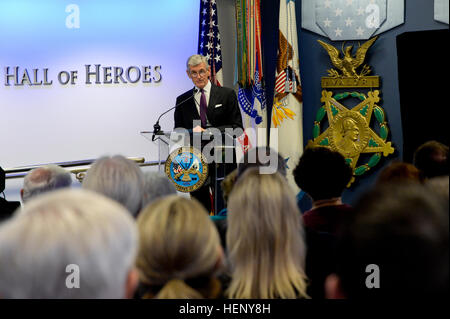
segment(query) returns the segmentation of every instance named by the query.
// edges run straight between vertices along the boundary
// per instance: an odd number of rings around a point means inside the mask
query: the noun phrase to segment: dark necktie
[[[201,89],[200,107],[200,111],[201,123],[203,128],[206,128],[207,124],[207,115],[206,117],[207,110],[207,106],[205,93],[204,89]]]

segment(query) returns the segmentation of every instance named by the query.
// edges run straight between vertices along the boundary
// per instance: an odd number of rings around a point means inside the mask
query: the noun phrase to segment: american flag
[[[278,93],[292,92],[296,93],[296,86],[295,75],[292,70],[293,69],[287,68],[286,70],[282,70],[280,74],[277,76],[275,86],[275,91]],[[287,78],[287,72],[291,75]]]
[[[218,25],[218,20],[216,0],[200,0],[200,11],[198,45],[198,53],[206,57],[210,66],[211,74],[211,82],[216,85],[221,86],[223,85],[222,67],[222,58],[220,40],[220,35]]]

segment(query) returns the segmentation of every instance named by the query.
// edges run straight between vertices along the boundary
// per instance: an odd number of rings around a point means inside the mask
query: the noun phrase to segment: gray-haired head
[[[44,166],[31,170],[24,178],[24,183],[22,193],[22,199],[24,203],[28,201],[31,198],[39,194],[65,187],[70,187],[72,183],[71,174],[67,171],[61,167],[53,164],[48,165]]]
[[[134,262],[137,251],[138,239],[135,222],[123,206],[99,194],[81,189],[66,189],[52,192],[33,199],[14,217],[0,225],[0,296],[6,298],[122,298],[132,293],[129,283],[129,276],[134,273]]]
[[[137,216],[142,204],[143,187],[144,183],[143,174],[139,166],[134,162],[120,155],[116,155],[112,157],[105,156],[96,160],[92,166],[87,172],[82,184],[83,188],[95,191],[117,201],[126,207],[133,216]]]
[[[162,197],[175,194],[177,193],[176,189],[172,182],[168,179],[166,175],[162,173],[154,171],[144,173],[144,183],[143,208],[155,200]]]
[[[204,56],[199,54],[196,54],[189,57],[186,64],[187,70],[188,72],[190,69],[189,67],[195,66],[201,64],[199,63],[204,63],[206,67],[206,70],[209,70],[210,66],[209,68],[208,60]]]

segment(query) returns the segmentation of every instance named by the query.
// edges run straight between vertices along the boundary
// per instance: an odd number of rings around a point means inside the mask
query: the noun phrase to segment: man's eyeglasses
[[[196,78],[200,76],[203,77],[207,72],[207,71],[202,69],[202,71],[201,69],[198,73],[194,71],[191,71],[190,74],[192,77]]]

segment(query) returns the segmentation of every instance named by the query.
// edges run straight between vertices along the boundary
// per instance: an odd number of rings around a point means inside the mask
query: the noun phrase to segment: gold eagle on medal
[[[361,66],[365,59],[366,54],[368,50],[371,46],[376,40],[378,36],[376,36],[366,42],[361,46],[357,49],[356,55],[352,56],[353,46],[346,46],[344,50],[342,48],[343,58],[340,57],[340,53],[338,49],[331,45],[320,40],[317,40],[328,53],[333,64],[342,74],[340,74],[337,70],[333,69],[327,70],[330,77],[341,77],[339,78],[348,77],[356,77],[358,78],[367,75],[372,71],[368,65],[364,65],[359,75],[356,71],[357,68]]]

